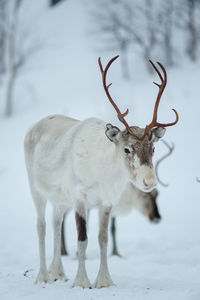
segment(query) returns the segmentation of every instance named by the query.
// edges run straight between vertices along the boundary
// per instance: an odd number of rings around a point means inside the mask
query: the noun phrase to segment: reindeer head
[[[157,111],[161,97],[167,82],[167,75],[164,67],[159,62],[158,64],[163,72],[164,78],[151,60],[150,62],[161,79],[161,84],[155,83],[159,88],[159,90],[155,105],[153,116],[151,123],[144,128],[140,128],[136,126],[129,126],[124,117],[128,114],[128,108],[125,113],[121,113],[118,107],[112,98],[109,92],[109,88],[111,84],[107,85],[106,80],[107,71],[111,65],[119,56],[116,56],[109,61],[105,69],[103,69],[100,57],[98,61],[102,75],[104,89],[109,100],[115,109],[117,113],[119,120],[125,125],[126,129],[122,131],[117,127],[107,123],[105,133],[111,142],[115,143],[116,147],[118,147],[120,154],[123,158],[129,174],[130,180],[136,187],[143,191],[148,192],[152,190],[157,183],[157,181],[153,166],[152,159],[154,151],[154,142],[157,142],[160,138],[164,136],[165,131],[165,127],[172,126],[178,122],[178,113],[173,109],[176,115],[176,119],[174,122],[165,124],[157,122]]]

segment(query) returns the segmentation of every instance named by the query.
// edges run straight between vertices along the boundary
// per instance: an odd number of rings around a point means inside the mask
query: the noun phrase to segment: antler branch
[[[175,112],[176,118],[177,119],[173,122],[169,123],[161,123],[157,122],[157,113],[160,101],[165,88],[167,83],[167,74],[165,69],[163,65],[159,62],[157,62],[161,69],[162,69],[164,76],[165,77],[163,77],[158,69],[155,65],[150,59],[149,61],[157,73],[161,81],[161,83],[160,84],[155,82],[153,82],[157,87],[158,85],[159,90],[156,101],[152,120],[150,124],[146,126],[145,131],[145,133],[143,137],[148,134],[151,129],[157,126],[158,127],[167,127],[175,125],[178,122],[179,118],[177,111],[175,109],[171,109]]]
[[[128,113],[129,112],[128,108],[124,113],[121,113],[121,112],[117,105],[112,98],[109,92],[109,87],[113,84],[111,83],[107,85],[106,80],[107,72],[112,63],[120,56],[118,55],[114,57],[108,62],[104,70],[101,62],[101,58],[99,56],[98,61],[99,65],[102,76],[103,83],[104,89],[109,100],[113,106],[117,113],[117,114],[119,121],[123,123],[130,134],[134,136],[134,137],[138,139],[138,136],[133,133],[130,128],[130,127],[124,118]]]
[[[167,187],[169,186],[169,184],[163,183],[160,179],[158,175],[158,168],[161,162],[171,155],[175,147],[174,143],[173,142],[171,147],[165,140],[161,140],[168,149],[169,150],[168,153],[163,156],[156,162],[155,167],[155,171],[158,181],[162,186]]]

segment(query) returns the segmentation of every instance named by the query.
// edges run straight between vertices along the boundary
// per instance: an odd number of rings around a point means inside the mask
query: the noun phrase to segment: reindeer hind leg
[[[36,280],[35,283],[50,283],[52,282],[47,270],[46,261],[45,239],[46,231],[45,213],[46,207],[46,200],[37,192],[32,190],[32,195],[36,209],[37,213],[37,228],[39,247],[40,265],[40,269]]]

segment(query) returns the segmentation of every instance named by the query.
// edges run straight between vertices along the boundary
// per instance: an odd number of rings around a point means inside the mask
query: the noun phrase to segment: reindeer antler
[[[137,135],[136,135],[132,132],[130,127],[124,118],[128,113],[129,111],[128,109],[123,113],[122,114],[120,110],[112,98],[110,94],[108,88],[113,84],[111,83],[107,85],[106,80],[107,72],[112,63],[120,56],[118,55],[114,57],[109,61],[104,70],[101,62],[101,58],[99,56],[98,60],[99,66],[101,71],[103,83],[104,89],[109,100],[115,109],[117,113],[119,121],[123,123],[126,128],[128,132],[136,138],[139,139]]]
[[[162,186],[167,187],[170,185],[168,184],[166,184],[162,182],[159,178],[158,173],[158,167],[161,162],[165,159],[171,155],[175,147],[173,142],[171,147],[165,140],[161,140],[168,149],[169,150],[168,153],[163,156],[156,162],[155,167],[155,171],[158,181]]]
[[[154,109],[153,118],[150,124],[146,126],[144,134],[142,137],[139,137],[133,133],[130,127],[124,118],[128,113],[129,112],[128,108],[124,113],[121,113],[121,112],[109,93],[109,87],[113,84],[111,83],[107,85],[106,80],[107,72],[112,63],[120,56],[118,55],[117,55],[110,60],[106,66],[104,70],[101,62],[101,58],[99,57],[98,61],[102,76],[104,89],[109,100],[115,109],[117,113],[119,119],[124,125],[129,133],[137,139],[141,141],[142,140],[144,140],[145,136],[149,134],[150,130],[156,126],[159,127],[166,127],[175,125],[178,122],[179,118],[177,111],[173,109],[176,115],[176,119],[174,122],[170,123],[158,123],[157,120],[157,112],[161,97],[166,86],[167,82],[167,74],[165,69],[162,64],[158,62],[158,64],[162,70],[164,74],[164,79],[160,72],[150,59],[149,60],[155,70],[159,76],[160,80],[161,80],[161,84],[159,84],[154,82],[154,84],[158,86],[159,90]]]
[[[167,83],[167,74],[165,69],[163,65],[159,62],[157,62],[161,69],[162,69],[164,75],[164,79],[163,77],[158,69],[150,59],[149,61],[157,73],[161,81],[161,85],[155,82],[152,82],[159,87],[159,91],[157,97],[154,109],[153,117],[151,122],[150,124],[146,126],[144,135],[142,138],[142,139],[148,134],[151,129],[157,126],[158,127],[167,127],[175,125],[178,122],[179,118],[177,111],[175,109],[171,109],[175,112],[176,116],[176,120],[174,122],[170,123],[158,123],[157,120],[157,114],[158,108],[162,95]]]

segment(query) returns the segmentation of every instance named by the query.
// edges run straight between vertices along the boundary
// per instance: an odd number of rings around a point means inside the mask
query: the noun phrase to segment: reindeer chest
[[[96,183],[92,189],[88,190],[88,198],[93,201],[93,198],[95,201],[95,198],[98,199],[97,204],[99,204],[99,202],[104,206],[114,206],[119,203],[121,195],[127,182],[127,177],[123,176],[120,176],[118,172],[117,171],[115,172],[110,172],[106,173],[101,177],[99,177],[99,179]]]

